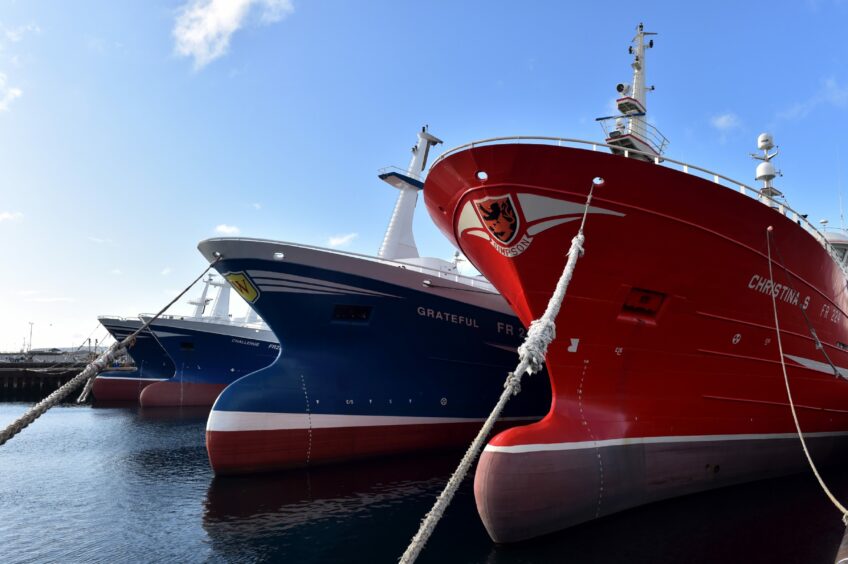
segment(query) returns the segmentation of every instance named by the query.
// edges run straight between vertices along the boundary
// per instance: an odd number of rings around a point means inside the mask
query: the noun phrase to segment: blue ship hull
[[[253,326],[204,319],[171,317],[162,317],[151,323],[150,329],[159,345],[169,356],[176,368],[171,379],[148,386],[140,396],[141,405],[147,407],[176,406],[211,406],[221,391],[228,385],[243,376],[266,366],[275,360],[279,353],[280,345],[271,331]]]
[[[140,393],[149,385],[169,378],[174,375],[175,365],[148,331],[144,331],[137,336],[134,345],[126,349],[136,368],[105,371],[99,374],[93,384],[92,393],[96,402],[129,401],[138,401]],[[102,316],[99,319],[101,323],[117,341],[121,341],[142,326],[141,320]]]
[[[502,392],[504,379],[517,362],[516,350],[524,330],[499,295],[479,285],[474,287],[414,267],[347,254],[275,242],[219,239],[202,242],[200,248],[208,258],[217,250],[225,257],[215,266],[241,292],[284,344],[281,355],[273,364],[233,383],[220,395],[211,412],[207,428],[207,447],[212,465],[218,474],[277,469],[378,455],[463,445],[474,436]],[[528,380],[522,393],[509,401],[503,420],[524,422],[542,417],[551,405],[548,378],[538,375]],[[274,253],[283,254],[284,260],[273,260]]]

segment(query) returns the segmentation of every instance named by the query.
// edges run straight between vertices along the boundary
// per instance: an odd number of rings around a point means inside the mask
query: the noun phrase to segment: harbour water
[[[462,453],[388,459],[277,474],[215,479],[210,471],[203,442],[206,411],[76,406],[57,406],[0,449],[0,562],[396,562]],[[637,562],[731,562],[832,563],[843,531],[840,518],[809,473],[725,489],[654,504],[592,522],[555,535],[512,546],[493,545],[476,515],[471,479],[466,480],[419,561],[507,563],[554,562],[604,563]],[[831,468],[824,473],[839,498],[848,500],[848,477],[842,468]],[[27,403],[0,404],[0,422],[4,427],[28,409]]]

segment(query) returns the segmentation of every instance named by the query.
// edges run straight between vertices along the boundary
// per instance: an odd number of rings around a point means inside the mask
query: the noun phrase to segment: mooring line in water
[[[583,244],[585,239],[583,232],[594,188],[603,186],[603,179],[597,177],[592,182],[585,205],[582,219],[577,235],[572,239],[571,246],[567,254],[568,259],[543,315],[531,323],[524,342],[518,349],[520,361],[514,372],[509,373],[504,384],[504,390],[493,410],[474,439],[434,505],[422,521],[419,529],[400,559],[400,564],[408,564],[415,561],[429,539],[471,466],[478,456],[483,444],[511,396],[516,395],[520,392],[520,382],[524,373],[532,374],[542,370],[548,345],[555,337],[555,320],[562,304],[575,269],[577,260],[584,254]]]
[[[819,473],[810,453],[800,426],[791,392],[782,346],[775,293],[771,292],[776,335],[782,371],[788,399],[796,430],[809,465],[824,492],[837,509],[842,513],[842,521],[846,526],[846,530],[836,556],[836,564],[842,564],[848,562],[848,511],[833,494],[827,486]],[[769,226],[766,233],[768,256],[769,279],[774,282],[771,251],[773,232],[773,227]],[[817,344],[817,348],[824,349],[812,327],[809,327]],[[840,377],[839,373],[834,366],[835,376]],[[825,352],[825,357],[830,361]]]
[[[121,350],[132,346],[137,335],[144,330],[178,300],[217,263],[222,258],[219,254],[214,261],[188,286],[155,315],[134,332],[120,342],[113,343],[105,352],[92,362],[80,373],[40,402],[3,430],[0,434],[0,446],[19,433],[47,411],[59,403],[71,392],[85,382],[86,384],[83,394],[87,395],[93,381],[97,374],[105,369],[114,360]],[[84,399],[81,394],[80,399]]]

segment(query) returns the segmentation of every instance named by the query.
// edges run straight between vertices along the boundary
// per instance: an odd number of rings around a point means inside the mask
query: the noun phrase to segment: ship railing
[[[243,318],[233,318],[231,313],[227,318],[210,316],[196,317],[192,315],[163,314],[158,316],[158,319],[174,320],[181,321],[189,321],[222,325],[228,325],[256,329],[267,329],[267,325],[260,321],[248,322],[243,321]],[[144,313],[139,315],[139,318],[149,318],[155,315],[151,313]]]
[[[488,292],[497,293],[497,289],[483,277],[469,276],[416,265],[408,264],[400,262],[394,262],[395,266],[423,274],[428,274],[442,280],[450,281],[468,286]],[[431,285],[426,279],[423,283]]]
[[[433,276],[440,280],[450,281],[484,291],[493,293],[497,293],[495,287],[482,276],[476,276],[464,275],[457,272],[451,272],[421,265],[406,263],[402,259],[396,260],[383,259],[376,257],[365,255],[358,255],[361,257],[379,263],[397,267],[422,274]]]
[[[790,207],[784,202],[764,195],[757,189],[708,169],[648,152],[631,149],[627,149],[622,153],[625,158],[637,155],[646,156],[656,164],[709,180],[718,185],[738,192],[753,199],[758,200],[803,228],[821,244],[838,264],[836,252],[820,230],[807,220],[807,216],[801,214]],[[448,156],[464,150],[482,146],[519,143],[542,144],[566,147],[576,146],[580,148],[591,147],[592,152],[604,148],[621,151],[621,147],[599,142],[577,139],[540,136],[512,136],[486,139],[465,144],[448,150],[440,155],[431,165],[431,169]]]
[[[198,317],[191,315],[165,314],[160,314],[157,319],[179,320],[200,321],[213,321],[226,322],[227,319],[219,317],[210,317],[212,316]],[[155,315],[151,313],[152,314],[141,314],[140,317],[152,317]]]
[[[400,175],[409,177],[424,183],[424,178],[422,174],[418,173],[411,173],[407,170],[401,168],[397,166],[387,166],[382,168],[378,169],[378,175],[386,174],[392,172],[399,173]]]
[[[616,122],[620,119],[634,120],[636,117],[623,116],[613,116],[605,118],[600,118],[597,120],[601,125],[606,137],[610,138],[629,133],[640,134],[639,129],[643,127],[642,136],[644,139],[654,150],[658,154],[662,154],[668,145],[669,141],[655,126],[643,120],[637,125],[632,123],[623,129],[616,127]]]
[[[158,316],[158,319],[171,320],[182,320],[199,321],[203,321],[207,318],[202,318],[191,315],[164,314],[163,314]],[[139,318],[143,317],[148,318],[155,315],[151,313],[140,314]]]
[[[138,318],[120,316],[118,315],[98,315],[97,318],[99,320],[108,319],[122,321],[138,321]]]
[[[667,138],[653,125],[646,122],[645,124],[645,129],[648,140],[650,142],[655,146],[657,153],[662,154],[668,146],[669,142]]]
[[[450,281],[488,293],[498,293],[494,286],[481,276],[466,275],[412,263],[408,263],[401,259],[392,260],[354,252],[330,249],[309,245],[297,244],[298,247],[341,256],[353,257],[410,271],[433,276],[441,280]],[[274,260],[284,260],[284,253],[278,253],[274,255]]]

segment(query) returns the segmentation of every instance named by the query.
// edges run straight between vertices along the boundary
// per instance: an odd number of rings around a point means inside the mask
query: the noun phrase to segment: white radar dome
[[[773,136],[768,133],[763,133],[758,136],[757,142],[758,144],[758,149],[763,150],[769,150],[774,147],[774,143]]]
[[[774,165],[769,162],[763,162],[757,166],[756,171],[756,180],[765,181],[771,180],[775,178],[776,174]]]

